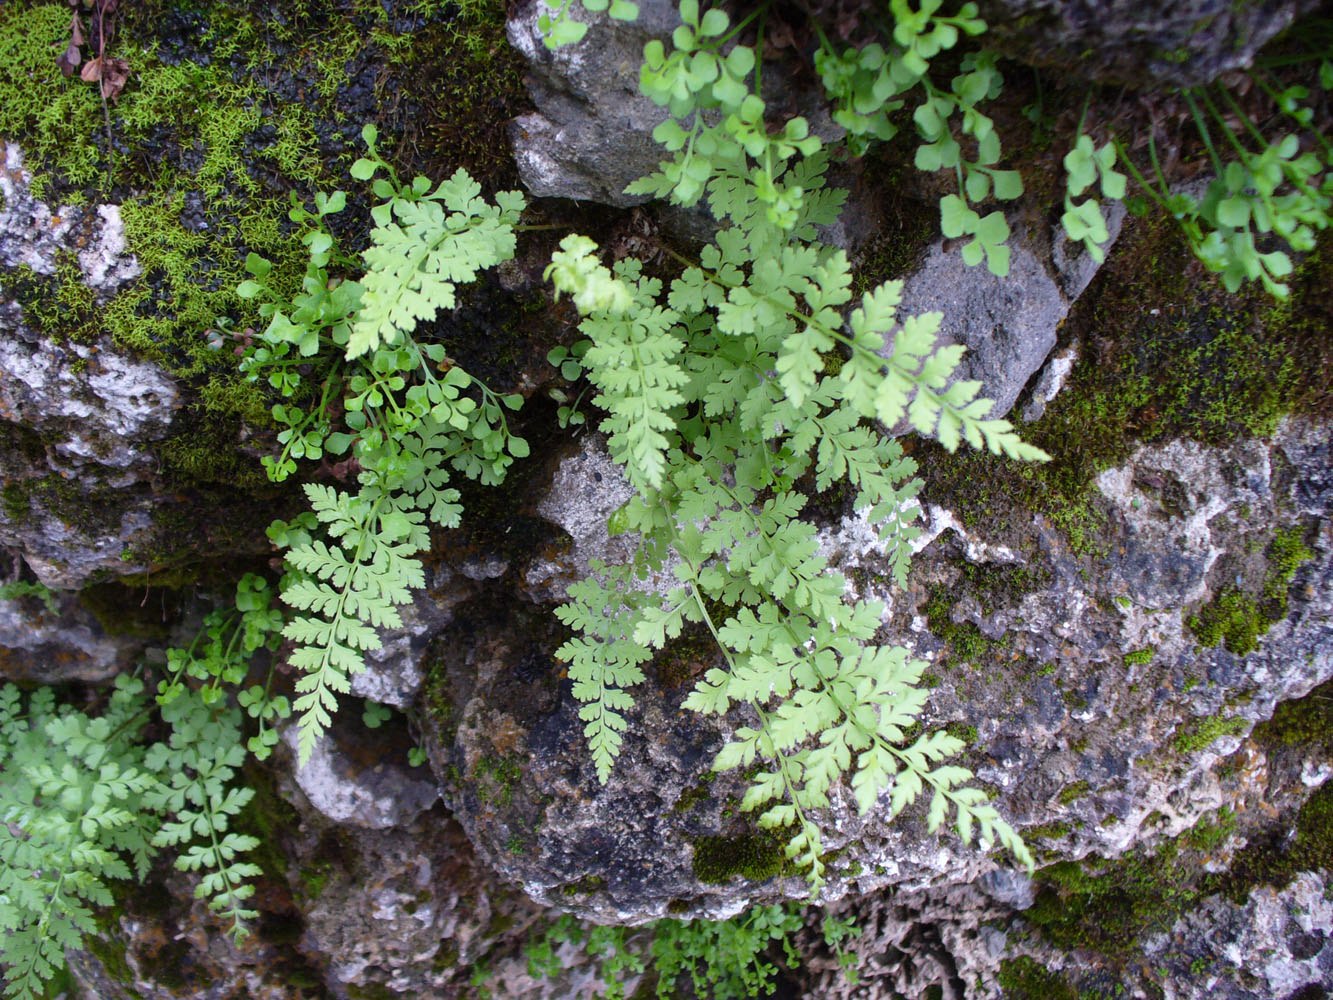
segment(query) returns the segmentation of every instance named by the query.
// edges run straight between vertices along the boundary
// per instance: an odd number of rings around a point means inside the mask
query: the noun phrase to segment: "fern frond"
[[[360,305],[347,342],[346,357],[351,360],[384,346],[395,346],[421,322],[433,318],[439,310],[454,308],[456,284],[473,281],[480,271],[512,258],[517,243],[512,229],[523,206],[522,197],[510,191],[500,205],[490,205],[480,198],[480,187],[461,169],[434,192],[418,200],[395,197],[371,234],[371,244],[362,255],[366,268]]]
[[[350,678],[364,669],[364,652],[381,647],[377,629],[396,627],[402,623],[396,606],[410,602],[413,590],[424,586],[424,570],[414,555],[418,547],[398,540],[412,529],[410,520],[390,520],[383,497],[369,499],[315,485],[305,486],[314,511],[338,541],[332,546],[317,538],[293,547],[286,556],[290,565],[309,576],[286,587],[282,599],[302,614],[290,620],[282,635],[298,645],[288,661],[304,672],[297,682],[298,758],[306,763],[337,708],[337,694],[350,691]]]

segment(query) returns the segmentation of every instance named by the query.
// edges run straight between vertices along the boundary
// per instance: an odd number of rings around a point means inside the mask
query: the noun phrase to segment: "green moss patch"
[[[1027,956],[1003,960],[997,975],[997,980],[1007,1000],[1080,1000],[1076,989],[1058,975]]]
[[[739,876],[751,881],[763,881],[782,874],[787,864],[782,840],[768,831],[731,837],[707,836],[695,840],[692,868],[695,878],[706,884],[721,884]]]
[[[1188,617],[1186,623],[1203,647],[1211,647],[1223,643],[1226,649],[1237,655],[1245,655],[1257,648],[1259,638],[1274,624],[1286,616],[1288,608],[1288,589],[1300,566],[1313,557],[1313,553],[1304,545],[1300,528],[1279,530],[1267,549],[1268,569],[1258,595],[1252,595],[1233,585],[1224,589],[1195,615]]]
[[[1286,413],[1333,413],[1333,343],[1326,335],[1330,308],[1326,291],[1333,279],[1327,234],[1296,275],[1290,300],[1278,306],[1256,289],[1229,296],[1214,277],[1203,272],[1168,218],[1142,221],[1106,265],[1106,271],[1077,304],[1064,329],[1064,337],[1078,336],[1084,346],[1063,390],[1023,435],[1053,456],[1048,464],[1020,464],[977,453],[950,454],[933,445],[920,446],[915,455],[927,478],[927,495],[947,500],[968,528],[991,528],[1039,514],[1063,532],[1075,553],[1093,553],[1109,549],[1102,503],[1094,481],[1099,472],[1123,463],[1139,444],[1185,437],[1218,446],[1240,437],[1270,435]]]

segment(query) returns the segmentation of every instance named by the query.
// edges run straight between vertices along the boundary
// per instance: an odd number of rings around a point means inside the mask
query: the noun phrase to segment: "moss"
[[[1101,471],[1123,463],[1139,443],[1185,437],[1220,446],[1240,436],[1267,436],[1286,413],[1333,413],[1333,343],[1326,336],[1332,310],[1325,290],[1333,280],[1328,251],[1333,235],[1323,233],[1318,250],[1301,268],[1289,302],[1276,308],[1257,288],[1229,296],[1215,276],[1204,274],[1168,218],[1140,222],[1066,320],[1064,336],[1080,338],[1084,348],[1062,391],[1023,436],[1053,456],[1047,464],[1019,464],[976,452],[951,455],[930,444],[914,455],[926,475],[927,494],[947,499],[969,528],[991,527],[1021,520],[1035,511],[1064,533],[1072,550],[1082,555],[1107,550],[1113,545],[1095,478]]]
[[[1199,821],[1192,830],[1184,834],[1184,842],[1192,849],[1202,852],[1214,851],[1229,839],[1237,825],[1235,814],[1229,807],[1222,807],[1212,819],[1205,818]]]
[[[1266,549],[1268,567],[1258,594],[1249,594],[1236,585],[1227,586],[1196,614],[1188,617],[1186,623],[1202,646],[1211,647],[1221,643],[1232,653],[1243,656],[1257,648],[1259,639],[1272,625],[1286,616],[1288,609],[1288,590],[1299,568],[1314,555],[1303,543],[1301,529],[1294,527],[1277,531]]]
[[[716,772],[706,771],[692,787],[684,790],[672,808],[672,813],[684,813],[709,800],[711,796],[711,788],[716,778]]]
[[[1308,756],[1318,751],[1327,757],[1333,757],[1333,681],[1328,681],[1313,690],[1303,698],[1279,703],[1271,718],[1255,727],[1252,737],[1260,744],[1270,748],[1281,747],[1298,749]]]
[[[75,253],[71,250],[60,250],[56,253],[54,274],[38,274],[29,265],[21,265],[4,275],[5,293],[20,305],[26,323],[56,342],[73,341],[87,344],[97,339],[103,328],[100,308],[94,291],[86,284]]]
[[[1262,614],[1255,599],[1232,586],[1221,592],[1196,615],[1189,616],[1185,623],[1204,647],[1211,647],[1223,642],[1229,651],[1238,655],[1245,655],[1257,648],[1259,637],[1267,631],[1268,623]]]
[[[1022,831],[1023,837],[1028,840],[1051,840],[1063,838],[1073,831],[1071,824],[1059,821],[1027,828]]]
[[[1057,796],[1057,801],[1062,805],[1066,806],[1083,797],[1091,790],[1090,783],[1085,780],[1079,780],[1064,787]]]
[[[1025,595],[1043,590],[1048,587],[1052,579],[1051,571],[1041,564],[1028,565],[964,562],[961,568],[968,592],[977,598],[984,614],[989,615],[999,608],[1016,606]]]
[[[1126,653],[1123,658],[1125,666],[1144,665],[1151,663],[1155,654],[1154,650],[1150,648],[1144,648]]]
[[[483,756],[477,762],[470,776],[470,782],[482,804],[506,807],[511,804],[514,790],[523,773],[520,757],[512,756],[498,758]]]
[[[997,973],[997,981],[1006,1000],[1078,1000],[1078,993],[1068,982],[1027,956],[1021,956],[1017,958],[1003,960]]]
[[[945,731],[969,746],[973,745],[978,739],[978,729],[973,725],[959,721],[949,723],[945,727]]]
[[[605,886],[605,880],[602,876],[588,875],[580,879],[562,886],[559,891],[566,896],[584,896],[592,894]]]
[[[1252,838],[1246,849],[1236,857],[1229,872],[1215,880],[1219,889],[1235,902],[1243,902],[1255,885],[1269,885],[1279,889],[1288,885],[1299,872],[1333,870],[1333,783],[1324,783],[1303,805],[1295,817],[1294,830],[1278,829],[1266,840]]]
[[[946,588],[940,587],[935,589],[922,609],[923,614],[932,633],[946,644],[940,658],[943,663],[950,666],[968,662],[975,665],[994,651],[1002,648],[1007,644],[1002,640],[993,640],[984,635],[977,626],[969,622],[955,622],[951,616],[953,603]]]
[[[1183,754],[1192,753],[1206,748],[1221,737],[1244,734],[1251,724],[1245,719],[1240,717],[1213,716],[1192,721],[1184,726],[1173,738],[1172,745],[1177,752]]]
[[[695,840],[692,867],[694,877],[706,884],[723,884],[738,876],[758,883],[782,874],[786,866],[786,858],[782,841],[769,831],[731,837],[719,836],[705,836]]]

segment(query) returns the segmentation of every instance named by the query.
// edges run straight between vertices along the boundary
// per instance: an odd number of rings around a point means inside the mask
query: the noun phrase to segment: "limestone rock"
[[[1121,0],[1079,0],[1073,3],[1048,0],[980,0],[979,15],[988,25],[987,41],[1012,58],[1091,82],[1142,87],[1169,85],[1186,87],[1209,83],[1228,70],[1247,67],[1262,46],[1301,17],[1319,8],[1319,0],[1264,0],[1240,4],[1222,0],[1177,0],[1149,5]]]
[[[93,683],[107,680],[131,666],[143,647],[142,643],[126,636],[110,636],[93,615],[78,603],[73,595],[51,593],[48,604],[36,596],[0,598],[0,678],[36,684],[59,684],[74,681]]]
[[[626,185],[655,169],[662,153],[650,134],[666,113],[638,92],[638,73],[644,42],[653,37],[665,38],[679,22],[674,5],[666,0],[651,0],[639,4],[640,14],[635,23],[613,22],[604,15],[594,18],[578,8],[575,19],[589,19],[590,29],[582,42],[552,51],[545,48],[536,22],[544,8],[539,0],[520,5],[508,26],[509,42],[530,61],[529,87],[538,112],[520,117],[510,127],[515,156],[524,185],[536,196],[587,200],[623,207],[648,200],[623,194]]]

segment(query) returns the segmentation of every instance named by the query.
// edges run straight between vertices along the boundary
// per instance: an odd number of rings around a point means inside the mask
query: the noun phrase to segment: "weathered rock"
[[[1144,941],[1144,957],[1157,968],[1167,1000],[1238,1000],[1258,996],[1280,998],[1325,996],[1333,986],[1333,906],[1327,892],[1326,874],[1306,872],[1280,891],[1265,887],[1252,891],[1243,906],[1219,896],[1209,898],[1165,933]]]
[[[1116,855],[1159,837],[1177,835],[1228,800],[1211,768],[1281,701],[1300,696],[1333,674],[1329,540],[1319,535],[1317,559],[1298,576],[1288,618],[1274,624],[1254,653],[1198,649],[1183,620],[1238,572],[1234,556],[1226,560],[1227,581],[1215,579],[1222,553],[1260,552],[1297,497],[1310,497],[1326,474],[1319,456],[1273,480],[1271,455],[1314,448],[1325,427],[1295,421],[1268,443],[1245,440],[1223,450],[1179,442],[1139,449],[1126,466],[1103,474],[1108,537],[1119,539],[1105,574],[1086,580],[1057,538],[1036,523],[1020,547],[975,538],[944,510],[935,510],[926,539],[945,531],[958,537],[966,558],[989,571],[1028,580],[1000,607],[987,607],[957,584],[947,539],[920,556],[914,589],[897,597],[852,520],[827,535],[825,550],[857,584],[858,596],[888,598],[891,609],[920,605],[922,589],[942,586],[952,594],[948,628],[972,633],[995,674],[988,682],[948,669],[935,692],[933,718],[975,727],[977,778],[999,791],[1000,810],[1020,827],[1069,826],[1058,842],[1063,856]],[[594,783],[573,704],[549,657],[559,639],[524,612],[479,632],[444,665],[453,728],[433,733],[436,771],[455,767],[464,779],[448,799],[483,856],[540,901],[571,907],[598,920],[640,921],[674,911],[717,915],[805,892],[795,872],[763,882],[726,879],[721,887],[700,877],[723,844],[742,854],[765,849],[740,818],[727,819],[727,803],[741,791],[732,774],[700,783],[723,734],[700,719],[682,722],[677,707],[684,692],[660,683],[681,669],[687,679],[709,663],[710,642],[688,643],[654,668],[659,683],[639,688],[622,758],[606,787]],[[839,854],[826,899],[892,885],[903,891],[970,883],[996,870],[994,860],[951,839],[927,839],[912,819],[887,827],[840,798],[824,821],[827,848]],[[571,566],[598,550],[598,520],[621,501],[620,484],[590,441],[557,472],[558,497],[542,507],[572,528]],[[941,636],[899,612],[887,641],[940,656]],[[1244,572],[1248,586],[1260,586],[1265,568],[1260,554]],[[1149,664],[1129,653],[1151,649]],[[541,581],[554,576],[539,560]],[[1326,504],[1308,511],[1325,520]],[[530,680],[515,682],[517,663]],[[505,850],[514,837],[524,851]]]
[[[550,51],[544,46],[537,22],[545,7],[538,1],[519,6],[508,27],[509,40],[531,63],[529,86],[538,113],[518,117],[510,128],[515,156],[524,185],[536,196],[588,200],[622,207],[645,202],[647,197],[626,195],[623,190],[633,181],[653,171],[663,154],[650,135],[666,112],[638,93],[638,70],[646,40],[667,37],[680,21],[673,3],[662,0],[639,3],[640,15],[634,23],[612,22],[606,15],[591,17],[579,8],[574,15],[577,20],[588,19],[591,27],[581,43]]]
[[[1177,0],[1149,5],[1119,0],[1082,0],[1072,3],[1056,3],[1049,0],[979,0],[979,15],[989,26],[987,41],[1010,57],[1081,80],[1141,88],[1167,85],[1187,87],[1208,83],[1230,70],[1249,66],[1258,50],[1300,17],[1318,9],[1320,0],[1262,0],[1237,4],[1226,0]]]
[[[144,644],[126,636],[110,636],[93,615],[79,603],[74,595],[51,593],[45,601],[35,596],[0,598],[0,678],[38,684],[58,684],[78,681],[91,683],[106,680],[131,667]]]
[[[408,825],[438,799],[438,787],[428,774],[408,766],[405,757],[400,761],[384,752],[385,735],[378,731],[370,731],[345,719],[335,734],[327,734],[317,742],[308,761],[295,770],[294,780],[313,807],[333,822],[370,829],[386,829]],[[292,753],[296,754],[296,731],[294,726],[285,731],[284,736]],[[348,705],[347,712],[355,716],[355,705]]]
[[[958,252],[947,252],[939,241],[931,247],[921,265],[905,281],[899,315],[905,317],[933,311],[943,312],[939,344],[958,343],[969,348],[959,371],[959,378],[981,380],[983,395],[996,401],[990,416],[1002,416],[1010,410],[1029,379],[1039,370],[1056,343],[1058,326],[1069,310],[1069,301],[1041,261],[1037,252],[1016,235],[1011,241],[1010,275],[1000,279],[983,266],[969,267]]]

